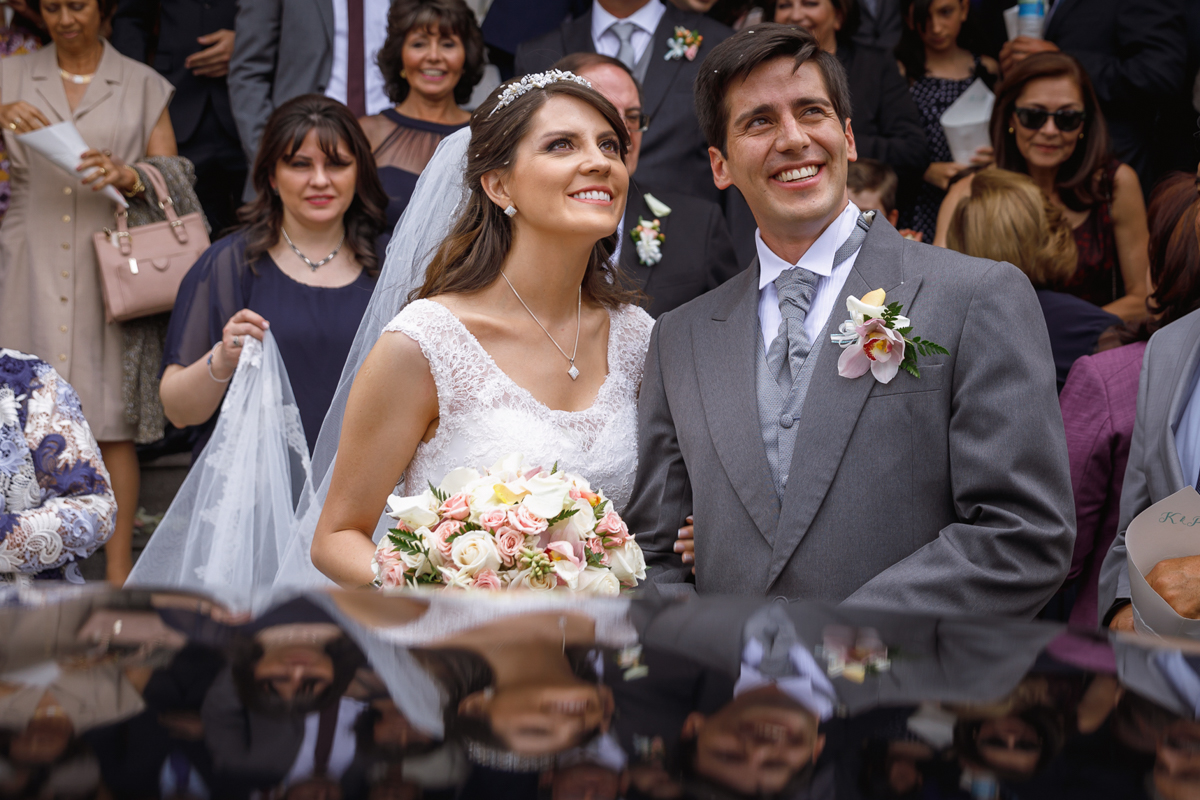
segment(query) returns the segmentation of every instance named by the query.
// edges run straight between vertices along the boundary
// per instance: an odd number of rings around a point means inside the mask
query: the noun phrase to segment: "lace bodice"
[[[550,409],[509,378],[456,316],[442,305],[430,300],[418,300],[408,305],[383,330],[402,333],[416,342],[429,362],[437,389],[440,421],[435,438],[418,446],[405,475],[406,490],[417,493],[431,481],[436,486],[449,471],[458,467],[486,468],[509,453],[520,452],[528,463],[559,467],[580,474],[610,497],[618,510],[629,500],[637,464],[637,425],[636,402],[653,321],[642,309],[629,305],[612,312],[608,345],[608,374],[591,408],[575,412]]]

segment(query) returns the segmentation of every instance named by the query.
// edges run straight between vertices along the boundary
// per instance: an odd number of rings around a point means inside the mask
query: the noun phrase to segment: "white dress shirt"
[[[838,702],[836,691],[826,675],[811,653],[801,644],[793,644],[787,652],[796,675],[776,679],[759,672],[764,655],[763,645],[758,639],[752,639],[744,646],[740,673],[733,692],[735,698],[750,691],[768,686],[773,686],[823,721],[829,721]]]
[[[591,33],[595,51],[599,54],[616,58],[621,42],[611,27],[618,22],[632,22],[635,26],[631,39],[636,64],[642,58],[666,9],[661,0],[652,0],[632,15],[621,20],[602,8],[597,0],[593,0]]]
[[[363,43],[364,55],[366,115],[374,115],[393,105],[384,90],[385,81],[375,59],[385,41],[387,32],[387,17],[390,5],[389,0],[363,0]],[[334,19],[333,60],[331,73],[324,95],[343,103],[347,102],[348,50],[349,23],[348,19],[347,0],[333,0]]]
[[[861,212],[853,202],[848,202],[847,207],[826,229],[795,265],[786,262],[765,245],[758,230],[754,236],[760,265],[760,296],[758,308],[762,333],[767,350],[778,333],[781,320],[778,294],[774,282],[783,271],[797,267],[804,268],[821,276],[804,323],[805,330],[813,347],[821,345],[817,339],[823,331],[847,277],[855,262],[859,251],[853,253],[834,270],[833,263],[836,252],[851,234]]]

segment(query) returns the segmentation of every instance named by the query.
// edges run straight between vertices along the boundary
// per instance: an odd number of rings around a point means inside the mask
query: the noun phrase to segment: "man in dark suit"
[[[635,280],[648,299],[646,309],[654,317],[679,306],[720,285],[740,271],[723,214],[715,203],[632,180],[622,223],[617,258],[622,271]],[[575,53],[554,64],[555,68],[574,72],[588,79],[596,90],[606,97],[624,117],[632,138],[625,162],[631,178],[638,169],[643,135],[642,89],[628,68],[616,59],[593,53]],[[657,245],[639,245],[638,241],[656,222],[662,238]]]
[[[1033,53],[1060,50],[1078,59],[1090,76],[1106,117],[1116,156],[1136,170],[1147,195],[1155,180],[1153,145],[1159,109],[1182,89],[1187,52],[1183,0],[1059,0],[1049,7],[1043,39],[1019,37],[1000,48],[1001,71],[1007,73],[1016,62]]]
[[[198,197],[215,234],[236,223],[236,210],[247,169],[229,99],[226,79],[234,45],[234,23],[237,10],[237,0],[120,0],[113,21],[112,44],[125,56],[150,64],[176,88],[169,112],[178,143],[179,154],[192,161],[196,169]],[[158,31],[156,46],[154,39],[156,22]]]
[[[577,19],[568,21],[556,30],[519,46],[515,63],[517,75],[547,70],[564,55],[580,52],[596,52],[623,60],[644,85],[644,112],[651,120],[643,140],[640,158],[640,176],[647,184],[674,188],[681,193],[720,203],[723,197],[714,184],[708,166],[707,145],[696,120],[691,88],[706,53],[733,32],[728,28],[707,17],[663,4],[661,0],[594,0],[590,11]],[[699,33],[703,38],[696,54],[668,58],[669,42],[678,26]],[[620,35],[629,38],[627,47],[620,40]]]

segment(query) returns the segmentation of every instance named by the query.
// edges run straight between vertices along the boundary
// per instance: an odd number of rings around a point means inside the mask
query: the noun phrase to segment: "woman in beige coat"
[[[131,425],[126,421],[121,394],[123,343],[120,323],[107,324],[91,234],[113,223],[114,203],[97,192],[108,184],[132,198],[145,189],[130,164],[150,155],[176,155],[176,143],[166,108],[174,89],[151,68],[122,56],[99,35],[102,24],[114,11],[116,0],[41,0],[39,11],[54,43],[35,53],[0,60],[0,127],[11,158],[12,202],[0,232],[0,344],[32,353],[50,363],[77,391],[111,477],[118,508],[115,533],[106,547],[108,580],[120,586],[131,569],[131,539],[140,478]],[[74,179],[20,143],[20,134],[69,119],[92,149],[86,152],[80,170],[98,169],[87,180]]]

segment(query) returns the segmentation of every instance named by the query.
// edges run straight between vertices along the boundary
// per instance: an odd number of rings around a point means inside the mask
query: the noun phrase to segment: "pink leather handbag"
[[[119,207],[115,210],[116,231],[105,229],[92,235],[100,271],[107,321],[119,322],[171,310],[183,277],[210,244],[203,217],[199,212],[178,216],[164,179],[155,166],[142,162],[137,165],[149,179],[160,201],[159,205],[167,217],[166,221],[147,224],[129,230],[127,209]]]

